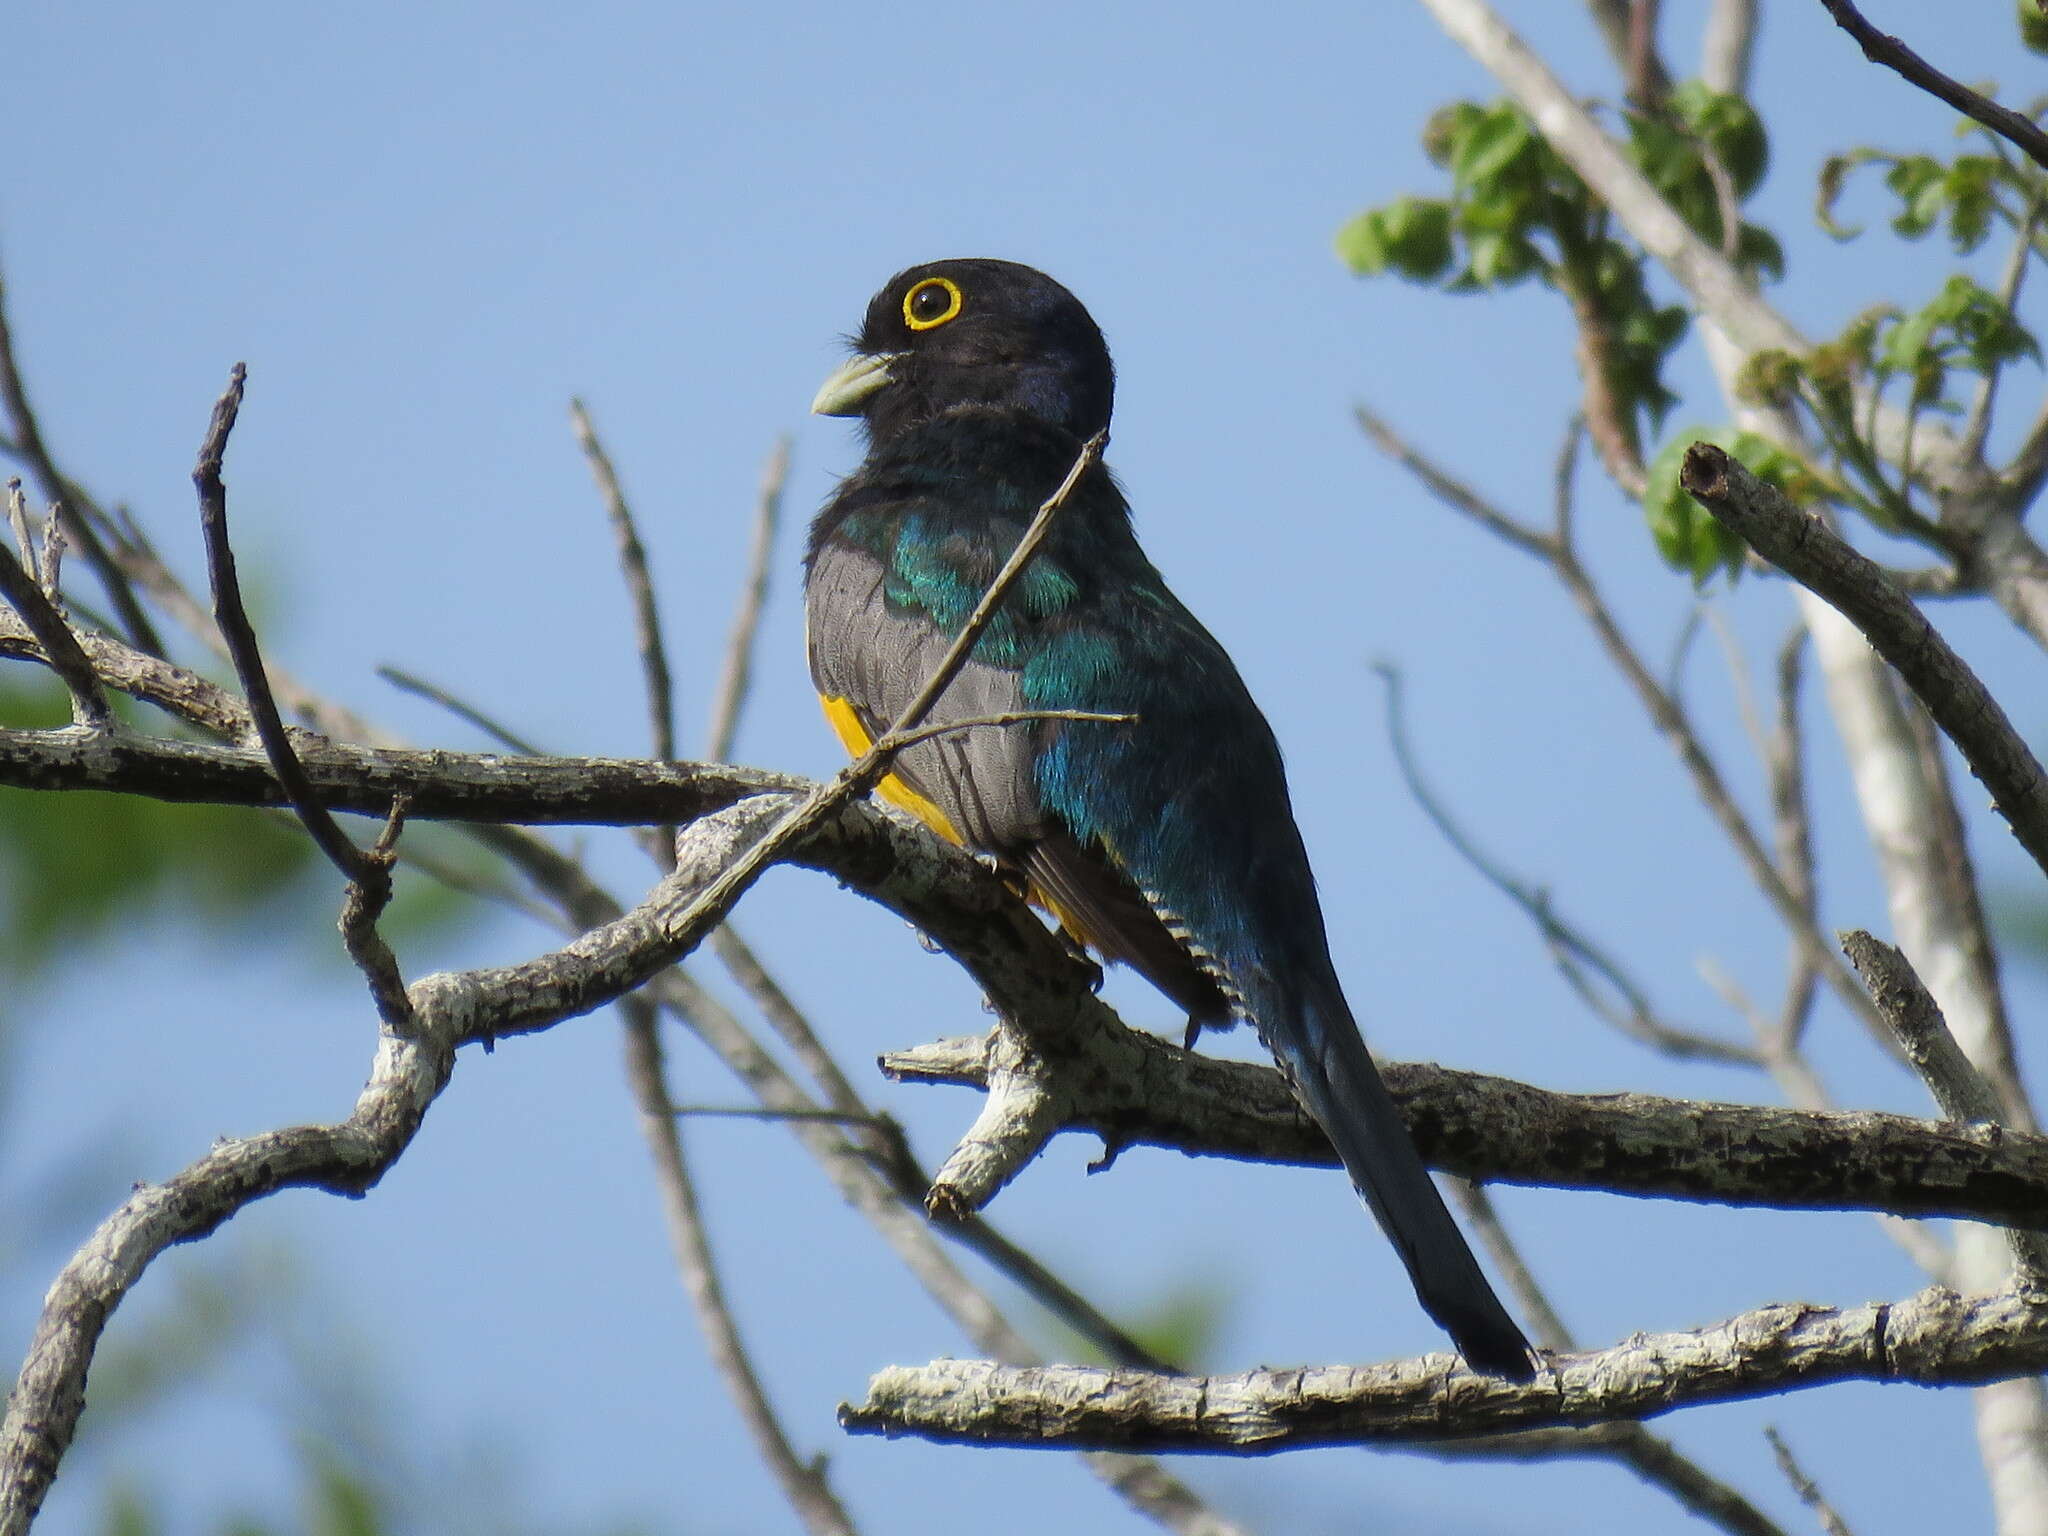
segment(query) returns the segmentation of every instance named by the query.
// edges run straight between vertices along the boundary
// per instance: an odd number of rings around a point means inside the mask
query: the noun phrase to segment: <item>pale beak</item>
[[[902,354],[860,354],[852,358],[828,377],[818,391],[810,407],[813,414],[844,417],[860,415],[868,399],[893,381],[889,368]]]

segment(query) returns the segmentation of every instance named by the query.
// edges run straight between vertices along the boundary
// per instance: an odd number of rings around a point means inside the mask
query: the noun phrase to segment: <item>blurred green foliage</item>
[[[277,814],[226,807],[169,804],[131,796],[0,789],[0,969],[16,981],[33,977],[74,946],[102,939],[108,930],[159,900],[173,899],[208,922],[259,911],[289,891],[311,866],[313,852],[307,839]],[[0,725],[61,726],[70,719],[61,690],[24,665],[0,675]]]
[[[1760,478],[1786,492],[1799,505],[1812,500],[1817,486],[1800,461],[1752,431],[1722,426],[1693,426],[1674,433],[1647,467],[1643,505],[1657,550],[1672,567],[1690,573],[1696,585],[1705,584],[1717,571],[1725,570],[1733,581],[1741,567],[1747,548],[1680,487],[1680,470],[1686,450],[1694,442],[1704,440],[1723,448]]]

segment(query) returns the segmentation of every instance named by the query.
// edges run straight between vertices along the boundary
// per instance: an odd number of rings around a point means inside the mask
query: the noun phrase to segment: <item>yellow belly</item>
[[[966,841],[939,807],[891,773],[880,779],[876,790],[884,799],[917,817],[934,832],[959,846],[967,847]],[[873,743],[852,704],[846,699],[820,696],[820,702],[829,724],[850,757],[857,758],[866,753]],[[1031,902],[1052,914],[1062,927],[1079,942],[1100,949],[1065,907],[1052,899],[1034,883],[1026,881],[1026,895]]]
[[[912,789],[894,774],[884,775],[876,789],[884,799],[917,817],[936,833],[959,846],[966,846],[965,840],[936,804]],[[858,758],[868,751],[872,742],[851,703],[844,699],[820,696],[825,716],[849,757]]]

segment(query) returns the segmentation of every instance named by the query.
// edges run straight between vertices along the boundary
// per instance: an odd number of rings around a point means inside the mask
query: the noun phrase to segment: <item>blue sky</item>
[[[466,729],[374,679],[386,661],[426,674],[557,750],[636,754],[645,742],[629,621],[565,402],[587,399],[637,506],[662,588],[686,731],[701,736],[762,456],[793,432],[796,462],[742,761],[822,775],[837,758],[805,684],[794,576],[802,522],[858,455],[848,425],[803,416],[872,290],[895,269],[941,255],[998,255],[1045,267],[1091,305],[1120,368],[1113,460],[1157,564],[1235,655],[1281,737],[1352,999],[1378,1049],[1569,1087],[1770,1099],[1763,1083],[1647,1057],[1584,1016],[1528,931],[1433,835],[1394,777],[1369,660],[1405,667],[1417,750],[1477,835],[1630,959],[1675,1016],[1737,1032],[1694,966],[1707,954],[1768,996],[1784,945],[1565,600],[1524,560],[1443,514],[1357,436],[1349,406],[1368,400],[1491,493],[1537,517],[1575,387],[1563,314],[1534,294],[1456,301],[1346,275],[1329,238],[1360,207],[1435,184],[1415,140],[1435,105],[1491,87],[1416,7],[585,6],[392,6],[31,7],[11,17],[0,240],[18,345],[58,455],[199,575],[187,473],[212,400],[237,359],[251,378],[228,469],[242,558],[262,571],[273,659],[422,744],[476,746]],[[221,1243],[286,1246],[404,1425],[501,1451],[509,1495],[531,1519],[641,1516],[661,1531],[775,1531],[789,1523],[708,1372],[670,1267],[605,1015],[465,1059],[413,1151],[365,1202],[290,1194],[239,1217]],[[217,1136],[346,1112],[369,1057],[373,1018],[314,917],[216,933],[174,910],[36,996],[6,1146],[10,1180],[94,1143],[131,1147],[104,1192],[175,1170]],[[1065,1458],[843,1440],[831,1414],[879,1365],[970,1351],[775,1128],[708,1122],[688,1132],[742,1319],[791,1427],[873,1531],[1141,1530]],[[1082,1176],[1094,1146],[1072,1139],[1020,1179],[992,1214],[1113,1311],[1138,1311],[1187,1281],[1230,1292],[1214,1366],[1382,1357],[1438,1343],[1341,1178],[1131,1153],[1105,1178]],[[1586,1342],[1703,1323],[1773,1299],[1860,1300],[1918,1284],[1868,1219],[1727,1212],[1508,1190],[1499,1202]],[[1849,141],[1947,145],[1946,113],[1866,66],[1815,5],[1771,7],[1756,82],[1777,150],[1761,206],[1792,245],[1781,302],[1815,335],[1888,293],[1931,292],[1942,253],[1822,240],[1807,213],[1819,155]],[[1323,1451],[1184,1473],[1261,1530],[1569,1531],[1683,1529],[1677,1508],[1605,1466],[1505,1468]],[[1985,1514],[1963,1396],[1855,1389],[1688,1415],[1663,1427],[1790,1522],[1800,1518],[1757,1431],[1777,1421],[1848,1517],[1914,1529]],[[982,1025],[972,987],[892,919],[810,876],[775,874],[740,916],[846,1059]],[[45,1528],[82,1531],[124,1471],[167,1493],[176,1531],[283,1486],[276,1372],[244,1363],[66,1469]],[[1648,654],[1666,654],[1689,595],[1648,556],[1640,518],[1587,469],[1581,528],[1600,577]],[[1883,928],[1883,906],[1825,728],[1814,737],[1830,921]],[[1921,1111],[1923,1098],[1828,1012],[1815,1047],[1847,1102]],[[1961,75],[2034,68],[1993,6],[1949,16],[1929,48]],[[1579,7],[1527,2],[1509,11],[1589,95],[1613,85]],[[868,1083],[934,1162],[974,1112],[966,1094]],[[546,936],[496,918],[403,959],[410,973],[521,956]],[[1757,803],[1724,675],[1703,650],[1690,693]],[[1784,593],[1754,581],[1725,605],[1761,656],[1789,615]],[[0,1296],[0,1354],[25,1340],[47,1271],[29,1265]],[[1960,620],[1959,639],[1994,672],[2024,654],[1995,621]],[[715,1063],[677,1041],[682,1096],[737,1100]],[[650,879],[620,842],[581,840],[622,893]],[[1717,417],[1694,348],[1673,426]],[[1113,994],[1134,1024],[1173,1028],[1166,1004],[1125,982]],[[1684,74],[1700,6],[1668,6],[1666,48]],[[1994,882],[2022,878],[2000,833],[1979,829]],[[181,1253],[137,1293],[138,1315],[170,1296]]]

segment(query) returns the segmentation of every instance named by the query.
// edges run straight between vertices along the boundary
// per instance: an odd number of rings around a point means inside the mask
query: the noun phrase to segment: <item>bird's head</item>
[[[977,405],[1024,413],[1085,439],[1108,427],[1115,373],[1101,333],[1081,303],[1059,283],[1030,267],[993,259],[956,259],[918,265],[893,277],[871,301],[859,333],[850,339],[856,356],[826,379],[811,407],[816,414],[863,417],[872,440],[883,441],[904,428],[960,406]]]

